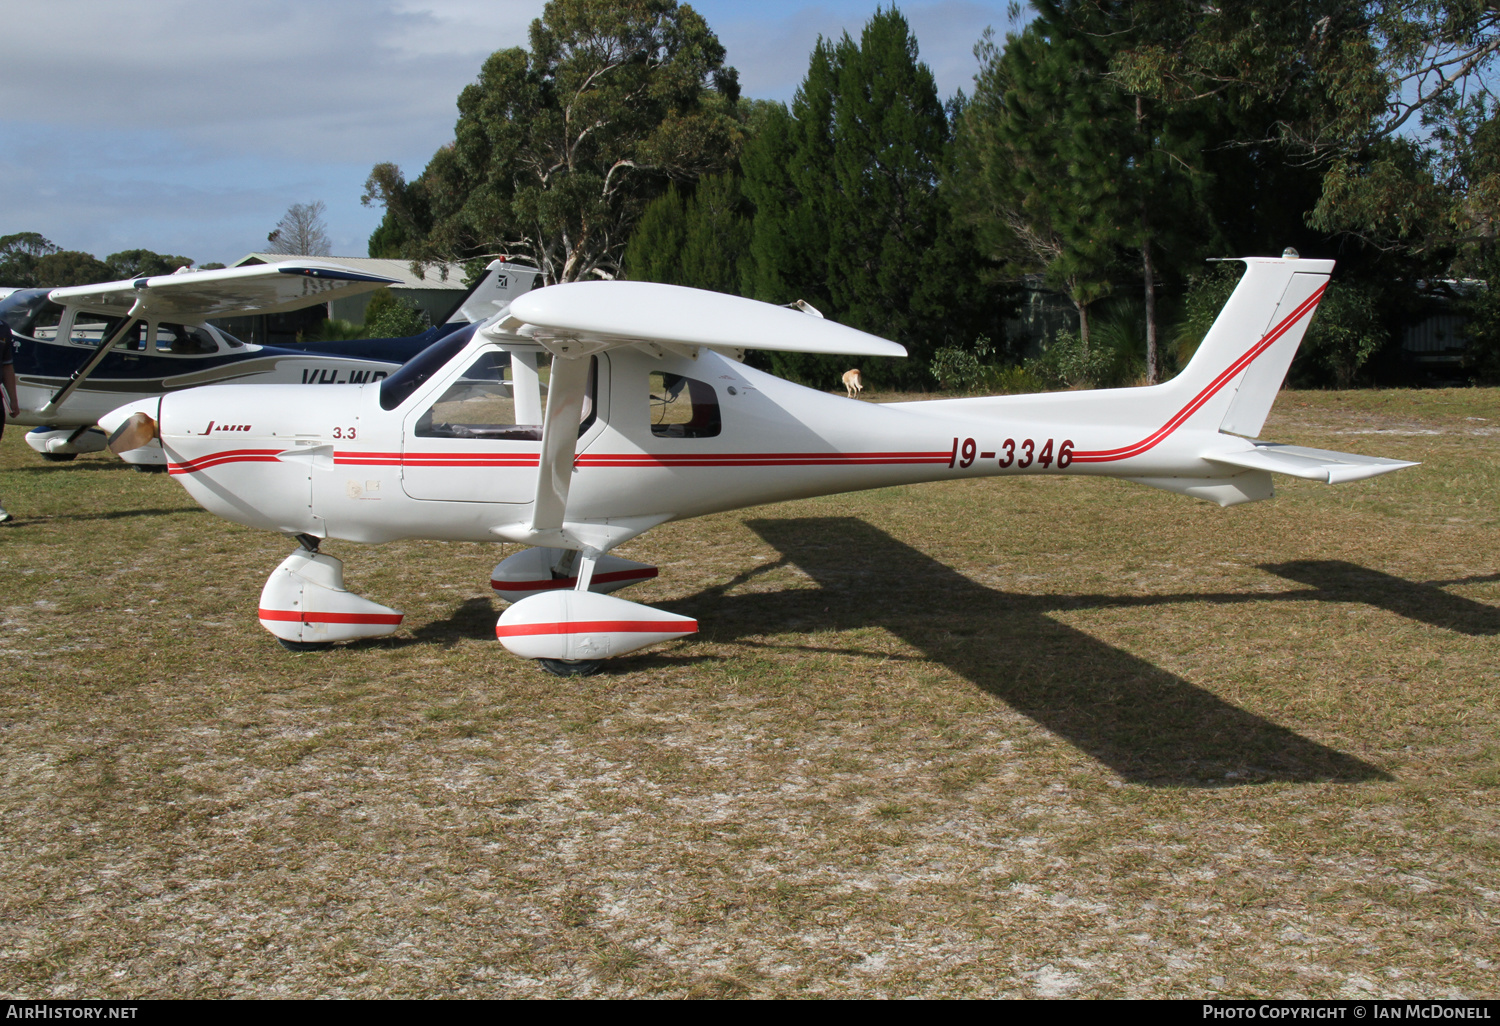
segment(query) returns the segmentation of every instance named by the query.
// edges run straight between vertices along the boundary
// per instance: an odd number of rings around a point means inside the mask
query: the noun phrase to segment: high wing
[[[62,305],[84,308],[94,311],[193,323],[240,314],[284,312],[398,283],[396,279],[358,272],[333,263],[301,259],[206,271],[189,271],[99,284],[52,289],[48,298]]]
[[[577,425],[588,377],[586,357],[603,350],[631,346],[661,355],[664,350],[692,357],[700,346],[739,357],[748,349],[854,356],[906,357],[904,346],[803,312],[730,295],[656,283],[636,282],[579,282],[538,289],[514,299],[506,316],[480,330],[498,341],[518,336],[539,343],[554,355],[530,532],[502,536],[531,544],[571,542],[599,551],[659,523],[663,517],[598,524],[568,522],[565,515],[577,437]]]
[[[729,295],[649,282],[577,282],[531,291],[512,302],[508,316],[486,330],[496,335],[509,333],[534,338],[556,355],[579,356],[618,346],[633,345],[684,351],[701,346],[725,352],[752,349],[851,356],[906,357],[905,347],[852,328],[791,309]]]

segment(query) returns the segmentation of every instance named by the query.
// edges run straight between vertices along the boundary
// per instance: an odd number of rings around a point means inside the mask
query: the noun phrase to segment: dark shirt
[[[12,330],[8,324],[0,320],[0,366],[13,364],[14,350],[16,345]]]

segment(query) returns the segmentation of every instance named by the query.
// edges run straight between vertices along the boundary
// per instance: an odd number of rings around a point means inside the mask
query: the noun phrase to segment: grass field
[[[0,529],[0,993],[7,997],[424,996],[1495,996],[1500,945],[1500,390],[1283,394],[1264,434],[1274,440],[1423,461],[1423,466],[1338,488],[1279,478],[1276,500],[1227,510],[1117,482],[1065,478],[958,482],[802,502],[664,526],[620,551],[661,566],[661,577],[624,595],[701,619],[702,632],[581,679],[555,679],[508,655],[495,640],[487,571],[515,546],[416,543],[367,548],[332,542],[352,589],[407,613],[398,636],[322,654],[286,654],[254,620],[258,590],[292,543],[208,516],[168,477],[136,474],[108,455],[43,465],[11,429],[0,444],[0,499],[21,521]]]

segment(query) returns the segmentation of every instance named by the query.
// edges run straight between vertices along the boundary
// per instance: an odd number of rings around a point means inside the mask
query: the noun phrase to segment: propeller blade
[[[109,438],[108,447],[114,454],[119,455],[142,446],[159,437],[158,427],[153,418],[142,412],[137,412],[129,417]]]

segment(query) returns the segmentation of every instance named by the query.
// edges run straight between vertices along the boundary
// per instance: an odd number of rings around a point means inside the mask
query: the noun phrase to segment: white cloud
[[[336,252],[359,254],[381,213],[357,203],[364,179],[373,163],[392,160],[413,176],[453,133],[456,97],[494,49],[527,45],[528,25],[542,13],[543,0],[250,0],[211,4],[196,0],[55,0],[47,4],[13,4],[4,21],[5,65],[0,91],[0,234],[35,229],[62,245],[103,255],[136,246],[208,260],[231,260],[263,245],[265,235],[291,203],[324,200]],[[752,7],[732,0],[703,0],[695,5],[726,46],[748,96],[789,100],[806,71],[808,57],[817,35],[857,35],[879,4],[876,0],[767,0]],[[974,69],[971,49],[987,23],[1003,29],[1004,0],[945,0],[902,6],[944,96],[967,84]]]

